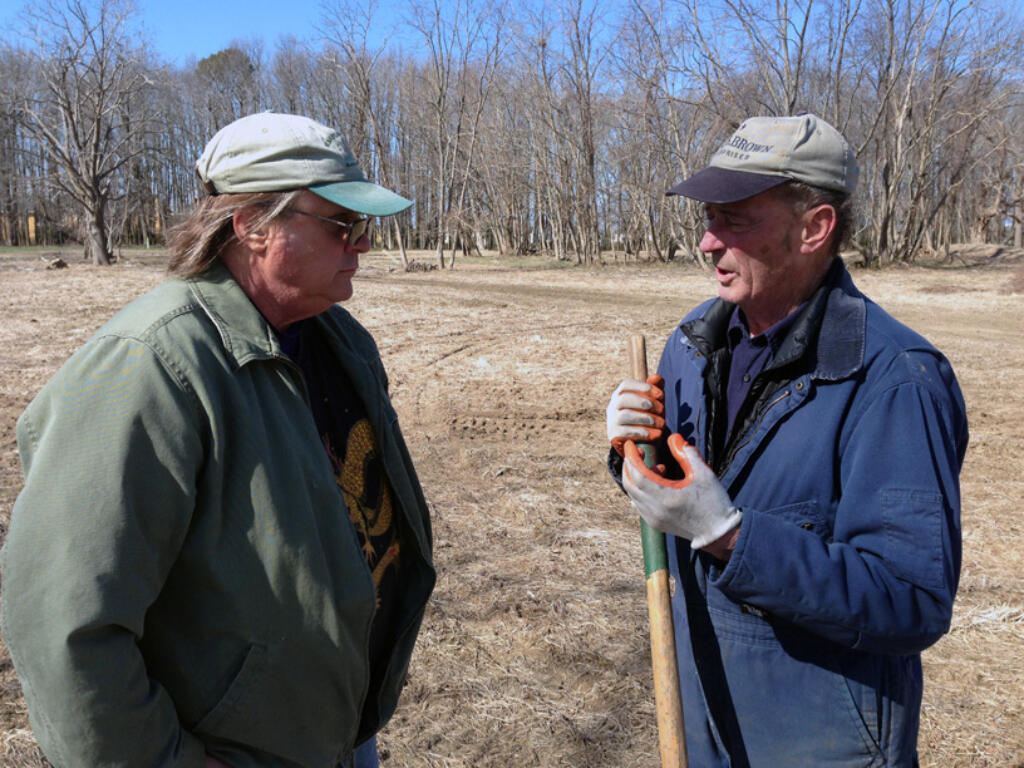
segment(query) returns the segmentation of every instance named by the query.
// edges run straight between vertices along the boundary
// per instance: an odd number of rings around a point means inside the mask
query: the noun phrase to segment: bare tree
[[[695,80],[685,61],[700,49],[700,41],[685,15],[674,19],[667,1],[634,0],[623,28],[617,57],[618,75],[623,85],[619,114],[624,124],[615,134],[631,139],[618,145],[620,177],[627,194],[620,221],[625,223],[624,241],[638,240],[637,248],[652,252],[657,260],[672,261],[680,249],[698,263],[704,263],[698,247],[705,219],[701,206],[664,196],[664,192],[675,183],[695,171],[707,161],[728,125],[715,118],[716,110],[706,96],[701,78]]]
[[[384,44],[369,45],[370,31],[374,28],[378,7],[376,0],[364,4],[349,0],[338,0],[325,13],[324,22],[329,42],[333,48],[331,62],[340,74],[349,100],[357,116],[355,124],[360,130],[355,149],[366,167],[380,183],[386,186],[394,186],[396,181],[392,155],[393,123],[393,103],[388,97],[388,79],[394,74],[391,66],[387,72],[381,62],[386,61]],[[408,270],[410,266],[402,224],[407,216],[389,218],[390,235],[399,251],[403,268]]]
[[[177,68],[152,61],[133,41],[130,0],[43,0],[23,11],[28,34],[0,54],[0,240],[15,243],[83,238],[94,261],[106,261],[113,242],[159,243],[164,220],[190,208],[198,191],[192,165],[211,134],[237,116],[268,108],[298,113],[341,127],[368,174],[414,198],[413,209],[388,221],[379,241],[409,264],[407,249],[433,250],[444,268],[457,256],[496,247],[504,255],[538,249],[580,264],[601,260],[603,250],[670,261],[685,253],[700,263],[701,208],[663,195],[667,187],[705,164],[721,140],[747,115],[814,111],[850,138],[861,165],[861,193],[856,200],[854,238],[869,264],[909,261],[923,250],[946,251],[957,241],[1015,242],[1024,230],[1024,141],[1019,130],[1024,52],[1021,19],[983,0],[634,0],[619,8],[601,0],[491,7],[483,0],[414,0],[385,14],[373,1],[327,0],[319,40],[281,39],[268,59],[259,40],[237,41],[207,58]],[[412,31],[400,38],[377,33],[404,28]]]
[[[0,50],[0,242],[6,245],[34,244],[36,238],[32,178],[37,169],[28,160],[25,130],[19,118],[20,97],[31,87],[30,66],[28,54],[10,46]]]
[[[454,264],[456,248],[467,247],[464,209],[468,185],[477,149],[477,131],[495,75],[502,50],[501,23],[502,5],[490,6],[476,0],[456,0],[451,9],[452,17],[447,17],[440,0],[430,0],[429,4],[414,0],[412,27],[422,40],[426,50],[426,64],[423,76],[429,96],[434,145],[436,250],[439,266],[445,267],[444,248],[447,241],[452,247],[449,267]]]
[[[108,264],[112,261],[107,215],[109,202],[117,195],[117,175],[146,145],[137,141],[138,135],[155,127],[143,104],[132,103],[138,93],[149,86],[144,50],[132,44],[135,37],[129,26],[132,10],[130,0],[99,0],[92,4],[82,0],[50,0],[27,6],[24,15],[37,48],[33,51],[40,80],[38,89],[24,95],[20,106],[27,129],[36,140],[36,148],[55,172],[47,179],[80,205],[85,220],[86,254],[95,264]],[[124,116],[130,112],[133,116],[129,123]]]
[[[972,3],[961,0],[873,0],[867,19],[868,25],[858,55],[867,58],[861,86],[853,98],[863,99],[865,166],[872,189],[869,264],[912,260],[937,215],[968,176],[972,167],[985,160],[984,145],[970,140],[987,120],[1004,112],[1015,91],[1010,81],[1020,79],[1015,60],[1021,49],[1019,27],[991,28],[991,19]]]
[[[585,75],[589,65],[574,62],[573,48],[582,52],[586,42],[579,39],[577,20],[586,28],[586,13],[578,1],[573,7],[562,11],[556,21],[549,20],[547,7],[531,16],[527,30],[521,38],[519,58],[528,62],[529,93],[536,109],[528,118],[537,191],[538,223],[542,240],[550,246],[558,260],[567,260],[572,252],[578,265],[595,256],[594,251],[586,252],[580,226],[587,237],[592,233],[587,210],[593,211],[595,184],[585,176],[591,167],[588,160],[594,156],[594,133],[590,78]]]
[[[226,48],[199,60],[195,67],[195,98],[206,114],[209,131],[214,131],[238,118],[259,111],[264,102],[261,78],[263,53],[262,44],[256,40],[247,41],[235,40]]]

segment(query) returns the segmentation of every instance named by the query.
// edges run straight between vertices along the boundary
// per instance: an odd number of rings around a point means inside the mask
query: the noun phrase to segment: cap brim
[[[355,212],[373,216],[389,216],[405,210],[411,206],[413,202],[383,187],[368,181],[350,181],[319,184],[308,187],[309,190],[329,201]]]
[[[709,166],[669,189],[665,194],[683,196],[703,202],[721,204],[737,202],[757,195],[790,180],[783,176],[753,173]]]

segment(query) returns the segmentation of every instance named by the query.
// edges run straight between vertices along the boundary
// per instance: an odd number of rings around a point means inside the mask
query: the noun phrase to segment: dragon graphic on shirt
[[[339,460],[326,435],[324,436],[326,449],[333,465],[337,482],[343,494],[351,519],[356,530],[367,561],[372,571],[374,583],[379,588],[386,570],[397,563],[400,552],[399,540],[393,518],[393,504],[391,490],[384,472],[375,436],[368,420],[364,418],[355,422],[348,434],[343,459]]]

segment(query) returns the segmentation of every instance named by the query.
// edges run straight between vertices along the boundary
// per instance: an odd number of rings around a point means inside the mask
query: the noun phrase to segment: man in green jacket
[[[54,766],[333,768],[376,765],[375,734],[394,711],[434,577],[427,507],[387,393],[387,379],[373,338],[338,302],[349,298],[360,254],[368,250],[368,218],[396,214],[412,203],[366,179],[339,133],[304,117],[259,113],[226,126],[208,144],[196,167],[208,194],[173,235],[171,279],[123,309],[65,363],[18,420],[18,440],[25,476],[3,551],[2,632],[23,685],[34,733]]]

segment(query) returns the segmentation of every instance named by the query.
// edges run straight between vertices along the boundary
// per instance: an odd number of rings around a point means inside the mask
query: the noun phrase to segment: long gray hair
[[[252,231],[257,231],[279,216],[303,190],[292,190],[283,192],[274,192],[210,195],[200,201],[187,218],[172,228],[169,235],[169,244],[171,256],[167,272],[182,278],[197,276],[207,271],[219,258],[227,246],[236,239],[233,226],[233,217],[238,210],[251,206],[260,209],[260,214],[252,221]]]

